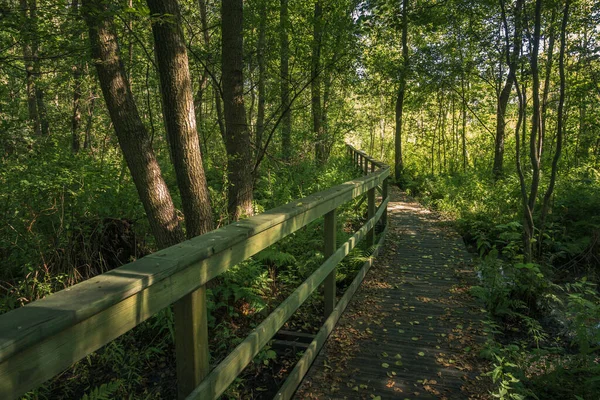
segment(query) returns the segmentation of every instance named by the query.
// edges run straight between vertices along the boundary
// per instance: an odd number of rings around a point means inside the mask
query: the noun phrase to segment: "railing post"
[[[336,211],[335,209],[324,215],[324,253],[325,259],[327,259],[336,252]],[[324,315],[326,319],[333,311],[336,304],[336,274],[337,268],[334,268],[324,281]]]
[[[368,220],[374,217],[375,213],[375,186],[367,192],[368,208]],[[375,225],[373,228],[368,231],[366,237],[367,247],[372,247],[375,243]]]
[[[372,162],[371,165],[371,172],[374,172],[376,169],[376,164]]]
[[[174,304],[175,339],[178,399],[185,399],[202,381],[208,375],[209,369],[208,326],[206,294],[206,285],[203,286],[183,297]]]
[[[382,202],[386,200],[388,196],[388,179],[390,178],[385,178],[382,184]],[[383,225],[387,227],[387,205],[386,208],[383,213],[381,218]]]
[[[364,157],[365,162],[364,165],[364,174],[366,175],[368,174],[369,164],[369,159],[366,157]]]

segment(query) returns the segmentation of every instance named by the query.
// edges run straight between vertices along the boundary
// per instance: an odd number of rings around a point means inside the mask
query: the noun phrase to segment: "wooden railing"
[[[174,303],[178,398],[197,399],[213,399],[219,397],[255,356],[273,337],[305,300],[323,283],[326,321],[278,393],[276,398],[287,399],[291,397],[371,265],[371,256],[336,305],[335,266],[365,237],[369,246],[374,244],[376,222],[386,220],[388,167],[348,145],[348,153],[367,175],[191,239],[100,275],[0,316],[0,399],[13,399],[40,385],[77,361],[130,330],[162,309]],[[326,261],[285,300],[221,362],[211,370],[209,363],[207,321],[206,284],[230,268],[322,216],[324,220],[324,244]],[[368,201],[368,220],[342,247],[336,248],[336,207],[366,194]],[[382,201],[376,211],[375,194],[376,187],[382,192]]]

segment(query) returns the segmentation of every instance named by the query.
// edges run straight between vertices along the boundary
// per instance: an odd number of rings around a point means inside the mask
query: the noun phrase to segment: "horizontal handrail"
[[[221,395],[239,374],[278,331],[283,325],[335,268],[338,263],[342,260],[375,225],[380,218],[388,202],[384,201],[380,207],[378,213],[366,223],[314,272],[288,297],[240,344],[215,368],[196,390],[189,395],[187,399],[214,399]]]
[[[306,197],[167,248],[63,290],[0,316],[0,398],[15,398],[51,378],[77,361],[135,327],[154,314],[197,290],[225,271],[313,221],[333,211],[341,205],[365,193],[374,193],[375,186],[382,185],[389,175],[389,167],[364,156],[380,168],[367,175]],[[375,216],[379,219],[384,212],[380,209],[377,215],[371,215],[368,224],[372,236]],[[243,343],[251,343],[253,349],[264,342],[264,337],[255,340],[253,336]],[[336,253],[325,262],[334,266],[340,253]],[[280,325],[281,319],[270,316],[270,321],[279,320],[275,325]]]

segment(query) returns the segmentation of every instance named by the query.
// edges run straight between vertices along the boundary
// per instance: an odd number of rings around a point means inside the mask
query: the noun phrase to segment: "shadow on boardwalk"
[[[481,332],[483,315],[479,307],[468,294],[468,289],[474,280],[471,258],[458,234],[444,227],[434,214],[428,211],[394,187],[390,187],[391,196],[388,208],[390,227],[383,250],[297,392],[295,399],[456,399],[479,398],[472,389],[482,383],[477,365],[472,363],[474,350],[483,341]]]

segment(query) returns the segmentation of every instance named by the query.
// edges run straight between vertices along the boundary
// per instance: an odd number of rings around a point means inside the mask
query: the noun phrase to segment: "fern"
[[[272,265],[278,267],[282,267],[288,265],[292,265],[296,263],[296,258],[292,255],[288,253],[281,251],[273,249],[267,249],[262,251],[253,257],[255,260],[265,264]]]
[[[121,381],[116,380],[109,383],[96,387],[88,393],[84,394],[81,400],[110,400],[114,398],[114,395],[121,386]]]

